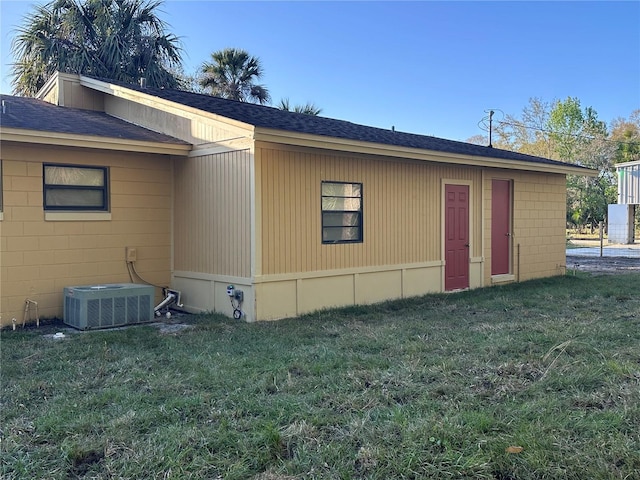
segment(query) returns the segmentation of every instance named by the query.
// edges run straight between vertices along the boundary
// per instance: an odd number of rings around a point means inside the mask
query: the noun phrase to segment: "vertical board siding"
[[[41,99],[55,105],[99,111],[104,111],[104,94],[87,88],[80,84],[80,78],[75,75],[57,72],[57,82],[46,91]]]
[[[250,277],[251,256],[250,237],[250,204],[251,200],[250,183],[250,160],[251,156],[249,151],[235,151],[178,160],[175,164],[174,237],[174,269],[178,271],[186,271],[222,275]]]
[[[44,318],[62,317],[63,287],[75,285],[130,282],[125,259],[125,247],[135,247],[137,251],[136,269],[145,280],[160,285],[168,285],[170,280],[171,236],[171,159],[167,156],[44,146],[30,146],[7,143],[3,143],[1,157],[3,170],[4,218],[0,223],[0,314],[4,325],[10,324],[13,317],[22,322],[25,302],[27,298],[37,301],[40,316]],[[94,166],[105,166],[109,168],[110,220],[90,221],[76,220],[46,221],[43,207],[42,162]],[[157,301],[161,293],[157,290]]]
[[[262,234],[261,239],[263,275],[386,265],[408,264],[441,260],[441,178],[471,181],[474,185],[472,203],[474,210],[474,255],[481,255],[481,169],[447,166],[432,163],[412,162],[388,158],[341,155],[308,149],[282,148],[267,144],[259,144],[256,149],[261,195]],[[363,183],[363,242],[352,244],[321,244],[321,202],[320,187],[323,180]]]
[[[62,105],[77,108],[87,109],[99,111],[104,111],[104,96],[103,94],[84,87],[77,82],[75,78],[67,80],[63,80],[61,84],[62,90],[62,98],[57,99]]]
[[[640,204],[640,162],[635,162],[631,164],[616,166],[618,177],[618,204],[629,204],[636,205]]]

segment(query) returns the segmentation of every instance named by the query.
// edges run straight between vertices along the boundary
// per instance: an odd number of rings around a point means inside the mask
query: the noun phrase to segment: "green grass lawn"
[[[169,335],[148,324],[120,330],[77,333],[57,341],[42,334],[58,331],[51,327],[1,332],[2,377],[0,426],[2,479],[309,479],[423,479],[627,479],[640,477],[640,275],[590,276],[583,274],[446,295],[434,295],[371,306],[321,312],[293,320],[248,324],[209,314],[186,318],[191,327]]]

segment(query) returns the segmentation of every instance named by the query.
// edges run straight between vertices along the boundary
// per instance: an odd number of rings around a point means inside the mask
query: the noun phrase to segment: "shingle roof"
[[[106,113],[58,106],[35,98],[0,95],[2,103],[2,109],[0,115],[0,126],[10,128],[71,134],[87,135],[120,139],[168,144],[188,144],[183,141],[163,134],[152,131],[111,116]]]
[[[582,167],[541,157],[533,156],[515,152],[430,136],[407,133],[357,124],[352,122],[324,117],[285,111],[272,107],[224,99],[208,95],[169,89],[153,88],[142,88],[136,85],[123,84],[103,79],[99,80],[118,85],[150,95],[259,127],[301,133],[396,146],[414,148],[448,153],[561,166]]]

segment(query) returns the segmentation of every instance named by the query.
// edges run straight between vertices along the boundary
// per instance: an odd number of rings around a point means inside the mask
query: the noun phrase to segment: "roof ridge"
[[[574,168],[592,172],[589,168],[583,166],[507,150],[439,137],[355,123],[351,121],[282,110],[276,107],[222,98],[202,93],[169,88],[145,87],[120,81],[90,76],[84,76],[98,81],[108,83],[208,113],[223,117],[260,128],[352,141],[450,154],[496,159],[509,162],[524,162]]]

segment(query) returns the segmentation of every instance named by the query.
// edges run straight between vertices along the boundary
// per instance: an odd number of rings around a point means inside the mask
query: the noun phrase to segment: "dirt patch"
[[[575,271],[581,271],[594,274],[605,275],[619,274],[640,273],[640,258],[622,257],[600,257],[578,256],[566,255],[567,274],[571,274]]]
[[[182,323],[155,323],[150,325],[158,328],[161,334],[175,335],[179,333],[184,330],[188,329],[193,328],[193,325],[189,325]]]

